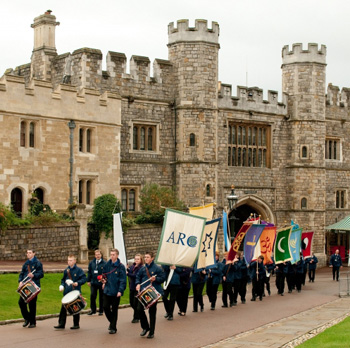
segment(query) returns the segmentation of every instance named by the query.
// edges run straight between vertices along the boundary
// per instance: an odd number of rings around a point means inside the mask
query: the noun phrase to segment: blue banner
[[[244,247],[244,256],[246,260],[246,261],[248,265],[251,261],[253,257],[255,248],[262,232],[266,225],[256,224],[252,224],[252,225],[248,230],[245,236]]]
[[[228,233],[228,217],[226,212],[224,210],[223,213],[223,231],[224,235],[225,251],[229,251],[231,246],[230,239]]]
[[[291,253],[291,257],[292,257],[291,263],[293,264],[300,260],[301,244],[301,240],[302,228],[297,228],[299,229],[292,229],[289,239],[289,245]]]

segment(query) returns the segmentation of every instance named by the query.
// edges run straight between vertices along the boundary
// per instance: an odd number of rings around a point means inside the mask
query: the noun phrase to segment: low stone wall
[[[36,252],[36,254],[41,261],[53,261],[66,262],[68,254],[79,255],[79,249],[80,245],[79,240],[79,224],[75,223],[71,223],[69,224],[59,225],[47,227],[40,226],[34,227],[23,227],[9,228],[5,231],[0,231],[0,260],[22,260],[26,259],[26,250],[29,248],[33,248]]]

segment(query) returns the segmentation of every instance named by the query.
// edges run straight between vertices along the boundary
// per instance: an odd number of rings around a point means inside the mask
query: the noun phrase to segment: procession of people
[[[127,267],[120,262],[118,249],[111,249],[110,254],[110,259],[105,261],[100,250],[95,250],[95,258],[89,263],[87,275],[76,264],[76,259],[75,255],[69,255],[67,260],[68,266],[64,271],[59,290],[64,295],[58,320],[58,325],[53,327],[57,330],[64,330],[68,313],[73,316],[73,325],[69,329],[76,330],[80,328],[80,313],[86,306],[86,301],[81,295],[81,286],[87,282],[91,290],[90,303],[91,310],[87,315],[93,315],[98,311],[100,315],[105,314],[109,324],[108,329],[109,334],[117,334],[118,310],[121,298],[129,282],[129,301],[133,311],[131,323],[140,323],[141,329],[140,336],[152,339],[155,334],[157,307],[158,300],[162,298],[166,314],[165,319],[170,321],[174,319],[175,307],[177,303],[179,316],[186,316],[188,300],[191,287],[193,292],[193,307],[192,312],[204,311],[203,291],[205,286],[210,305],[210,310],[215,310],[218,296],[219,285],[222,284],[221,307],[225,308],[237,306],[239,296],[242,305],[246,303],[247,285],[251,283],[251,301],[262,300],[264,296],[271,296],[271,277],[275,277],[277,293],[283,296],[286,282],[290,293],[295,290],[299,293],[305,283],[306,270],[309,269],[309,282],[314,282],[316,266],[318,261],[315,255],[305,260],[301,253],[300,258],[296,263],[285,262],[275,265],[273,261],[268,264],[264,265],[264,258],[261,254],[257,259],[247,264],[243,252],[238,251],[233,260],[228,260],[226,252],[220,261],[220,253],[216,251],[215,264],[204,269],[188,268],[155,264],[154,260],[155,254],[150,251],[142,255],[137,253],[134,258],[133,263]],[[19,304],[24,320],[23,327],[36,327],[36,304],[37,296],[40,291],[40,280],[44,275],[42,264],[36,257],[34,250],[30,249],[26,251],[28,260],[24,263],[19,278],[19,286],[18,291],[20,295]],[[341,261],[338,250],[331,258],[331,266],[333,270],[333,277],[338,276]],[[169,272],[173,275],[168,282]],[[99,306],[96,303],[97,297]]]

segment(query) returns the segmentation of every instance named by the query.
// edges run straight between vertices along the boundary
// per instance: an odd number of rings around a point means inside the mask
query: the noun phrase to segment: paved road
[[[30,346],[34,348],[48,347],[52,348],[73,346],[78,347],[89,347],[119,344],[123,347],[135,347],[141,345],[145,347],[164,347],[169,348],[176,347],[187,348],[202,347],[235,337],[237,335],[303,312],[325,304],[338,303],[339,283],[332,281],[329,267],[317,271],[315,283],[307,283],[301,293],[286,294],[282,297],[277,295],[274,285],[271,297],[266,297],[263,301],[251,302],[249,293],[247,303],[230,308],[221,308],[221,300],[218,301],[218,308],[214,311],[209,310],[209,305],[205,296],[205,309],[203,313],[191,313],[192,300],[189,301],[189,311],[187,316],[183,317],[176,316],[174,321],[170,322],[163,318],[164,310],[162,303],[158,304],[157,323],[154,340],[139,337],[140,329],[139,324],[130,324],[132,313],[130,307],[119,310],[118,331],[117,335],[109,335],[107,329],[108,323],[105,317],[81,315],[81,329],[73,331],[69,329],[72,323],[72,317],[67,318],[67,328],[63,331],[57,331],[52,328],[57,322],[57,318],[48,319],[37,322],[37,328],[33,329],[23,328],[21,323],[0,326],[0,347],[22,348]],[[342,315],[333,310],[331,317],[338,317]],[[225,345],[219,343],[214,347],[222,347]],[[241,344],[236,347],[249,347]],[[296,321],[290,320],[286,322],[292,323]],[[258,344],[258,340],[256,347],[263,346]]]

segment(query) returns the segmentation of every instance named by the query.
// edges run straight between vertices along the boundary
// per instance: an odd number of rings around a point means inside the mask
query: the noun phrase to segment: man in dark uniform
[[[76,265],[76,257],[73,255],[68,255],[68,267],[64,271],[62,280],[59,289],[63,294],[64,296],[73,290],[77,290],[81,293],[81,287],[86,281],[86,277],[84,271]],[[66,308],[62,304],[57,327],[54,326],[55,329],[64,329],[66,324],[67,312]],[[73,315],[73,326],[69,328],[73,330],[80,328],[79,324],[80,320],[80,313]]]
[[[308,276],[309,274],[309,282],[314,282],[315,277],[315,273],[317,266],[318,260],[314,253],[313,253],[311,258],[308,258],[306,262],[308,263],[309,271]]]
[[[151,283],[154,288],[163,296],[163,290],[161,284],[166,280],[165,274],[162,268],[158,266],[154,263],[154,256],[153,252],[146,252],[144,257],[145,265],[141,268],[136,277],[136,290],[138,291],[142,290],[146,287]],[[154,303],[149,309],[149,322],[148,322],[143,305],[139,302],[138,307],[139,316],[142,329],[140,336],[143,337],[148,333],[147,339],[148,338],[152,339],[154,336],[156,320],[157,304],[158,303]]]
[[[28,260],[23,264],[21,272],[19,276],[19,288],[24,284],[23,280],[28,277],[30,279],[40,288],[40,279],[44,277],[43,268],[41,262],[36,258],[34,250],[28,248],[27,252],[27,256]],[[20,296],[19,305],[24,321],[23,327],[36,328],[36,314],[37,296],[27,304]],[[27,310],[29,306],[29,311]]]
[[[175,271],[174,272],[169,284],[168,285],[163,291],[164,291],[163,298],[164,307],[166,312],[165,317],[169,321],[173,320],[173,316],[176,298],[177,298],[178,291],[180,287],[180,275],[182,272],[182,267],[177,267],[174,265],[170,266],[166,265],[163,266],[163,270],[165,274],[167,280],[171,269]]]
[[[112,249],[110,252],[110,260],[106,264],[104,271],[106,278],[103,279],[104,287],[104,296],[103,301],[105,314],[110,324],[108,329],[110,334],[116,334],[117,330],[118,310],[121,296],[122,296],[126,288],[126,270],[124,265],[120,261],[118,257],[120,252],[116,249]]]
[[[334,252],[336,253],[332,255],[330,259],[330,267],[332,267],[333,279],[334,281],[336,276],[336,280],[339,281],[339,269],[342,268],[342,262],[340,254],[339,256],[339,251],[338,249]]]
[[[99,293],[99,315],[103,315],[103,294],[102,283],[98,281],[97,277],[103,273],[104,266],[106,265],[106,262],[103,260],[102,255],[100,250],[95,250],[95,258],[90,262],[88,267],[87,282],[91,289],[90,302],[91,311],[87,315],[92,315],[96,313],[96,303],[97,293]]]

